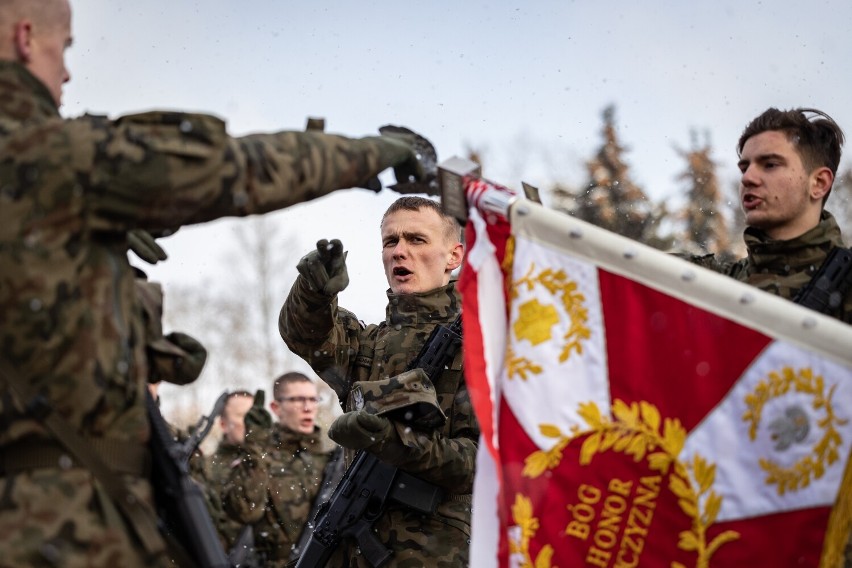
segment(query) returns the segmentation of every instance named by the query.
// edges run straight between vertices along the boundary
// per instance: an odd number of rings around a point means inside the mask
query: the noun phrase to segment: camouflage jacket
[[[747,228],[743,234],[748,253],[746,257],[733,262],[720,262],[714,255],[694,256],[684,256],[688,261],[727,275],[765,291],[791,300],[810,280],[822,264],[833,247],[844,246],[840,229],[834,217],[828,211],[823,211],[820,222],[817,226],[797,238],[781,241],[771,240],[759,230]],[[827,314],[852,325],[852,289],[843,298],[842,304]]]
[[[443,488],[445,495],[436,514],[430,518],[392,505],[374,526],[379,539],[395,553],[391,566],[423,565],[434,566],[464,566],[467,560],[470,516],[470,502],[479,432],[462,371],[463,355],[459,349],[452,364],[434,383],[440,407],[448,419],[439,430],[421,431],[398,423],[391,438],[370,448],[381,459]],[[460,301],[454,283],[425,294],[399,295],[389,293],[385,322],[364,327],[351,312],[338,307],[336,297],[329,297],[309,289],[303,278],[299,275],[282,309],[279,320],[279,331],[290,349],[306,360],[325,382],[333,388],[347,411],[353,408],[349,395],[352,385],[357,382],[381,381],[401,373],[417,355],[436,324],[452,322],[460,311]],[[368,566],[355,549],[350,559],[358,566]]]
[[[18,62],[0,61],[0,342],[4,359],[80,435],[142,448],[150,436],[143,395],[149,371],[133,273],[127,259],[129,229],[163,230],[228,216],[241,216],[275,210],[327,194],[336,189],[361,185],[381,171],[411,156],[397,145],[378,137],[352,139],[315,132],[286,132],[230,138],[222,121],[212,116],[171,112],[151,112],[114,119],[92,116],[62,120],[47,88]],[[0,451],[19,440],[51,439],[39,421],[31,418],[0,383]],[[18,536],[27,529],[11,512],[26,511],[32,525],[43,509],[31,507],[33,491],[26,490],[22,473],[0,517],[0,529],[7,518]],[[81,506],[100,512],[101,507],[80,497],[74,500],[46,499],[43,506],[59,512],[52,527],[34,525],[33,547],[55,529],[57,534]],[[139,480],[139,497],[147,502],[150,485]],[[85,522],[96,523],[105,516],[98,512]],[[84,481],[75,491],[93,491]],[[131,564],[115,556],[112,563]],[[85,473],[74,467],[76,479]]]
[[[241,463],[232,469],[223,491],[224,508],[233,519],[253,525],[256,550],[267,566],[284,566],[289,560],[291,549],[298,541],[320,487],[325,466],[333,450],[330,443],[326,443],[319,428],[309,435],[295,432],[277,423],[263,444],[248,439],[243,449]]]
[[[356,140],[315,132],[289,132],[233,138],[227,135],[223,121],[211,116],[170,112],[151,112],[114,119],[92,116],[63,121],[46,87],[18,63],[0,61],[0,339],[4,355],[27,381],[47,395],[54,408],[85,435],[115,437],[141,443],[148,438],[141,393],[148,371],[134,312],[136,308],[133,274],[126,257],[128,229],[167,229],[228,216],[241,216],[273,210],[363,183],[399,159],[378,136]],[[38,423],[23,416],[3,396],[0,417],[6,427],[0,431],[0,446],[27,435],[44,434]]]
[[[228,550],[233,546],[245,524],[230,517],[225,510],[222,500],[222,495],[226,493],[230,475],[232,471],[241,461],[244,455],[242,447],[229,443],[223,440],[212,455],[205,457],[205,475],[206,493],[210,502],[211,516],[226,550]]]

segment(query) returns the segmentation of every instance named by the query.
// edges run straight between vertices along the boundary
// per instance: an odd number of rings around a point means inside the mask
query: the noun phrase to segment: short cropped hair
[[[254,395],[250,392],[246,390],[236,390],[229,393],[226,398],[226,406],[233,398],[242,397],[253,397]]]
[[[453,239],[458,242],[462,242],[462,228],[456,219],[452,216],[444,212],[439,202],[424,197],[408,195],[401,197],[392,203],[382,217],[380,227],[389,215],[396,212],[405,210],[410,211],[418,211],[422,209],[431,209],[439,215],[444,225],[445,230],[445,234],[448,239]]]
[[[273,387],[273,399],[278,400],[283,396],[285,388],[289,385],[295,383],[303,382],[314,383],[311,379],[302,373],[298,372],[289,372],[282,375],[275,380]]]

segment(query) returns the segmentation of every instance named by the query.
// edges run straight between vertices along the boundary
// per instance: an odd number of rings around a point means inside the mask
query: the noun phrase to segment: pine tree
[[[667,248],[671,240],[659,234],[661,221],[666,217],[666,207],[652,203],[643,190],[631,180],[628,166],[623,158],[626,148],[619,142],[615,122],[615,107],[611,105],[604,109],[602,116],[604,124],[602,131],[603,143],[593,158],[586,163],[588,178],[583,188],[577,191],[558,185],[551,190],[554,207],[595,225],[658,248]]]
[[[731,243],[730,233],[724,212],[728,209],[725,198],[721,190],[716,172],[717,165],[710,156],[711,148],[708,134],[704,145],[700,146],[697,141],[697,134],[692,132],[692,148],[689,150],[675,149],[687,161],[687,169],[677,177],[685,184],[686,204],[676,216],[679,227],[677,248],[692,254],[707,254],[711,253],[724,257],[731,257],[730,247]]]

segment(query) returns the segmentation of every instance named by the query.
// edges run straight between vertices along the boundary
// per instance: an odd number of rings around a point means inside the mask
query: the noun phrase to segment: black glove
[[[390,141],[400,142],[410,149],[412,156],[393,165],[396,183],[389,187],[400,194],[425,193],[431,195],[438,195],[437,174],[437,152],[429,140],[417,133],[405,127],[390,125],[379,127],[379,132]]]
[[[331,439],[346,448],[356,450],[364,449],[381,442],[390,436],[394,425],[387,418],[370,414],[363,410],[345,413],[336,419],[330,427],[328,434]]]
[[[176,361],[176,372],[180,375],[181,385],[190,383],[198,378],[206,362],[208,354],[207,350],[200,342],[190,335],[180,332],[172,332],[165,336],[166,339],[180,348],[187,353],[186,357],[181,358]]]
[[[269,436],[272,426],[272,419],[271,415],[265,408],[265,394],[263,390],[259,388],[255,393],[253,405],[245,415],[244,420],[246,435],[246,442],[256,442],[264,445]]]
[[[159,261],[163,261],[167,259],[167,255],[164,249],[157,243],[155,239],[149,232],[139,229],[134,229],[127,232],[128,246],[139,258],[153,265]]]
[[[347,254],[343,249],[341,241],[337,239],[329,241],[323,239],[317,242],[317,248],[301,258],[297,266],[297,270],[305,279],[312,290],[331,296],[336,295],[347,287],[349,282],[348,273],[345,262]]]

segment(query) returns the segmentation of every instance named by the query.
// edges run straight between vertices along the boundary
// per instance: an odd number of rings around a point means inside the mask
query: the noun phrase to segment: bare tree
[[[831,195],[827,204],[827,208],[835,217],[845,238],[847,245],[852,245],[852,167],[844,173],[838,176],[831,191]]]

